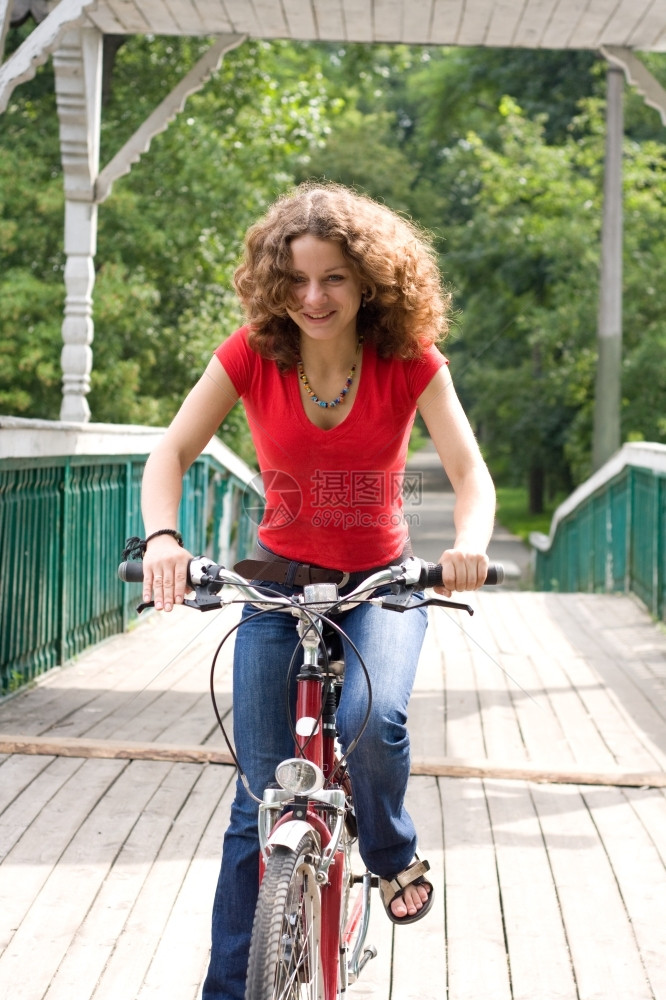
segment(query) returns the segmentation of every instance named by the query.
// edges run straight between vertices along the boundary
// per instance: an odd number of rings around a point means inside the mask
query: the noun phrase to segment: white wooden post
[[[93,339],[92,294],[95,278],[94,263],[97,233],[97,205],[94,199],[95,182],[98,173],[102,75],[102,33],[94,28],[79,28],[67,32],[53,55],[65,194],[65,282],[66,292],[64,321],[62,327],[63,347],[61,357],[63,376],[63,396],[60,417],[62,421],[87,422],[91,416],[86,396],[89,391],[92,366],[91,344]]]
[[[622,169],[623,113],[623,73],[619,67],[609,65],[607,75],[606,143],[598,327],[597,335],[598,357],[595,392],[593,440],[593,467],[596,471],[621,447],[620,423],[622,340],[622,249],[623,227]]]

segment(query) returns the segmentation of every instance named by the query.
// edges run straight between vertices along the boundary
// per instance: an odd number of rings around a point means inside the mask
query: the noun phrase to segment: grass
[[[528,508],[528,493],[526,489],[521,487],[510,487],[498,486],[496,490],[497,496],[497,520],[506,528],[514,534],[527,541],[531,532],[536,531],[547,535],[549,533],[552,515],[557,506],[561,501],[560,497],[548,504],[543,514],[530,514]]]

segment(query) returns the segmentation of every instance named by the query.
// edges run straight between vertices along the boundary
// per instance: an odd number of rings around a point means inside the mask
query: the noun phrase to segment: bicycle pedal
[[[365,875],[353,875],[353,884],[360,884],[364,881]],[[379,888],[379,877],[372,875],[370,881],[371,887]]]

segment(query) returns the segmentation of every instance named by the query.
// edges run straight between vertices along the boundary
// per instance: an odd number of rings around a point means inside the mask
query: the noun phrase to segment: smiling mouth
[[[334,310],[322,313],[310,313],[304,312],[303,315],[308,319],[314,320],[318,320],[325,319],[333,315]]]

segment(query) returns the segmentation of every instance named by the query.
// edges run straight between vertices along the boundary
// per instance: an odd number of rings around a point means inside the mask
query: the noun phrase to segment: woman
[[[475,589],[484,583],[494,512],[494,487],[456,395],[444,359],[434,345],[445,334],[447,308],[432,247],[416,227],[380,205],[341,186],[306,184],[280,199],[246,235],[244,258],[234,277],[248,323],[220,346],[146,465],[142,504],[148,542],[144,558],[145,596],[167,612],[184,600],[188,554],[174,537],[183,475],[240,397],[245,406],[268,498],[256,555],[267,565],[258,577],[278,592],[295,593],[317,565],[350,588],[375,568],[392,563],[411,551],[400,497],[408,440],[417,408],[422,415],[455,492],[455,545],[441,555],[442,594]],[[395,616],[365,603],[347,614],[344,627],[366,660],[373,686],[373,718],[348,763],[360,818],[359,849],[368,868],[380,877],[383,901],[389,918],[398,924],[420,919],[433,904],[433,886],[425,877],[426,865],[415,862],[416,834],[403,802],[409,773],[407,708],[426,625],[424,611]],[[240,762],[256,795],[273,779],[276,763],[292,754],[292,739],[283,711],[284,678],[297,640],[291,616],[278,613],[256,617],[239,629],[234,656],[234,734]],[[242,1000],[258,881],[256,806],[239,782],[224,843],[222,865],[213,911],[211,958],[203,1000]],[[365,684],[356,658],[348,651],[344,686],[337,719],[343,749],[355,737],[366,707]]]

